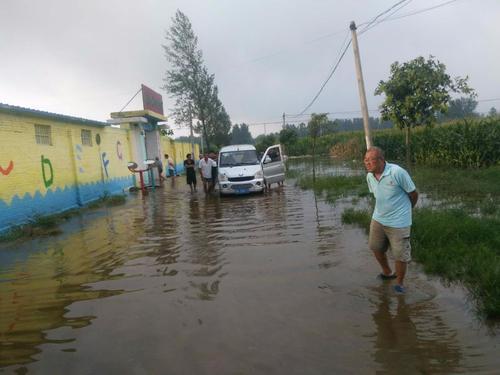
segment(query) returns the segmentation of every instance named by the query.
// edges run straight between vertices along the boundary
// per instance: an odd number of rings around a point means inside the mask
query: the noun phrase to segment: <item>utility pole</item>
[[[366,147],[368,149],[372,147],[372,142],[368,111],[365,91],[360,58],[359,48],[357,38],[356,29],[357,29],[354,21],[351,21],[350,28],[352,36],[352,41],[355,61],[358,86],[364,127]]]
[[[283,120],[282,129],[285,129],[286,124],[285,123],[286,119],[285,121],[286,117],[284,111],[283,113]]]

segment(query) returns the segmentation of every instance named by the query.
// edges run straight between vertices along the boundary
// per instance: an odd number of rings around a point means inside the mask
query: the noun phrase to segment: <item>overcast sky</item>
[[[109,113],[120,110],[140,87],[141,82],[162,94],[167,115],[173,102],[161,88],[167,65],[161,45],[165,43],[165,34],[177,9],[185,13],[190,19],[208,70],[215,75],[221,99],[233,123],[260,123],[281,121],[282,113],[299,114],[314,97],[335,63],[352,21],[359,25],[394,5],[398,0],[108,0],[0,0],[0,102],[15,105],[103,121],[109,118]],[[414,12],[445,3],[447,0],[414,0],[391,17],[409,16],[381,23],[358,37],[359,41],[369,109],[376,110],[383,98],[372,95],[378,82],[387,79],[391,62],[404,62],[419,56],[434,56],[446,65],[450,76],[470,76],[470,86],[476,89],[480,101],[478,110],[484,113],[493,106],[500,110],[500,101],[481,101],[500,98],[500,0],[459,0],[438,8],[410,16]],[[352,48],[350,48],[333,76],[318,99],[306,113],[360,111]],[[138,97],[125,110],[142,109],[142,100]],[[250,125],[253,135],[264,132],[264,125]],[[329,117],[360,117],[359,113],[347,114],[337,113]],[[267,124],[266,132],[278,130],[280,125]],[[176,136],[187,134],[174,126]]]

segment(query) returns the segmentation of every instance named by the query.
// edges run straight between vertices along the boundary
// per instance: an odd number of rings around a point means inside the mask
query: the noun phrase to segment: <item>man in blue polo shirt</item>
[[[395,164],[385,162],[383,150],[377,147],[372,147],[365,154],[364,162],[367,172],[367,181],[370,192],[374,195],[376,201],[370,228],[369,245],[382,269],[382,273],[378,276],[384,280],[396,279],[395,293],[405,293],[403,284],[408,262],[411,260],[410,230],[412,222],[412,209],[418,201],[418,194],[415,186],[407,171]],[[395,260],[395,273],[393,273],[389,265],[386,253],[389,247]]]

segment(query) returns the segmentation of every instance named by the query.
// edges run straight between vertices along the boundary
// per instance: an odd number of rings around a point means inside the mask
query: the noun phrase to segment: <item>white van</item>
[[[285,180],[285,166],[281,146],[278,144],[268,148],[260,159],[254,145],[239,145],[225,146],[219,151],[218,168],[218,176],[219,190],[221,194],[244,194],[254,192],[262,192],[267,184],[281,182]]]

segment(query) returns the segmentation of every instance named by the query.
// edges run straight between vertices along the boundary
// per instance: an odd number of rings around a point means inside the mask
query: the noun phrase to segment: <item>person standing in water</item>
[[[196,191],[196,187],[197,183],[196,178],[195,163],[193,159],[192,158],[190,153],[189,152],[186,156],[186,160],[184,160],[184,167],[186,172],[186,176],[187,184],[190,186],[191,192]]]
[[[396,279],[395,292],[399,294],[406,293],[403,284],[408,264],[411,260],[410,230],[412,223],[412,208],[417,204],[418,196],[415,185],[407,171],[399,166],[385,161],[383,150],[377,147],[372,147],[365,153],[364,162],[367,173],[367,182],[370,192],[374,195],[376,202],[371,222],[368,245],[382,269],[382,273],[378,276],[384,280]],[[393,273],[389,265],[386,253],[389,247],[395,260],[395,273]]]

